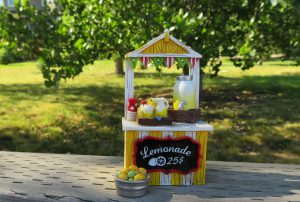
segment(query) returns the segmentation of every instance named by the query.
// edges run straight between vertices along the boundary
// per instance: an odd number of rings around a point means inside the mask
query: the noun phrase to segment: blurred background
[[[216,131],[209,136],[208,160],[295,163],[300,164],[300,0],[230,0],[226,1],[210,0],[155,0],[147,2],[140,0],[61,0],[57,1],[29,0],[0,0],[0,150],[65,153],[108,155],[123,155],[123,133],[121,127],[121,118],[123,114],[124,92],[124,59],[125,54],[138,48],[167,29],[174,36],[203,55],[201,62],[201,91],[200,104],[203,120],[213,125]],[[136,97],[164,97],[171,98],[176,76],[186,72],[185,68],[179,68],[176,64],[171,68],[140,67],[135,70]]]

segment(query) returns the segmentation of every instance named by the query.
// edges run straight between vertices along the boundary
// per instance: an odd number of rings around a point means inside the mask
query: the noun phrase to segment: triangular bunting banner
[[[174,57],[166,57],[165,60],[165,66],[169,68],[171,67],[174,61]]]
[[[141,57],[140,59],[144,67],[147,68],[147,66],[149,62],[150,58],[148,57]]]
[[[153,59],[152,57],[153,64],[154,62],[155,67],[157,67],[157,68],[163,64],[164,60],[164,58],[160,57],[154,57]]]
[[[190,63],[192,68],[194,68],[199,59],[200,58],[190,58]]]
[[[136,66],[138,61],[138,58],[130,58],[130,64],[132,69],[135,69]]]
[[[187,64],[188,60],[188,58],[184,58],[180,57],[181,58],[176,58],[177,64],[182,68]]]

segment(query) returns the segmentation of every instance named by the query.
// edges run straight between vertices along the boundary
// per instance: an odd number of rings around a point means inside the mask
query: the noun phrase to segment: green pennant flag
[[[135,69],[136,66],[138,61],[138,58],[130,58],[130,64],[132,69]]]
[[[180,57],[181,58],[176,58],[176,60],[179,66],[182,68],[187,64],[188,60],[188,58],[184,58]]]
[[[163,64],[164,60],[164,58],[162,57],[153,57],[152,60],[156,68],[157,68],[161,65]]]

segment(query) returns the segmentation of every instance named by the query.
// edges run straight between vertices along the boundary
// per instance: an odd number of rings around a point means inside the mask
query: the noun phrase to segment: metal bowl
[[[142,181],[126,181],[119,179],[115,176],[114,175],[117,193],[121,196],[133,198],[138,197],[140,197],[146,194],[149,184],[150,179],[150,175],[147,175],[147,176],[146,180]]]

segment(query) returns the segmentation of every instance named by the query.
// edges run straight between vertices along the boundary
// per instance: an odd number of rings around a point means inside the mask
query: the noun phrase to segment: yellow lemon
[[[134,176],[134,181],[141,181],[146,179],[146,178],[144,174],[138,174]]]
[[[139,169],[139,173],[144,174],[144,176],[147,172],[145,168],[140,167]]]
[[[121,173],[125,174],[126,176],[129,170],[129,168],[123,168],[121,171]]]
[[[159,117],[166,118],[168,117],[168,111],[169,110],[165,109],[160,112],[156,110],[155,111],[155,117]]]
[[[154,118],[154,114],[150,114],[144,113],[144,118],[146,118],[150,119]]]
[[[141,108],[140,106],[137,111],[138,113],[138,118],[144,118],[145,116],[144,117],[144,112]]]
[[[152,106],[155,107],[156,107],[157,103],[155,102],[151,99],[151,98],[147,100],[147,104]]]
[[[127,175],[129,178],[133,178],[137,173],[136,171],[130,170]]]
[[[138,167],[134,165],[130,165],[132,166],[129,166],[129,170],[138,171]]]
[[[117,177],[122,180],[127,180],[127,175],[124,175],[123,173]]]
[[[178,110],[179,108],[180,101],[178,100],[176,100],[173,104],[173,106],[174,110]]]

